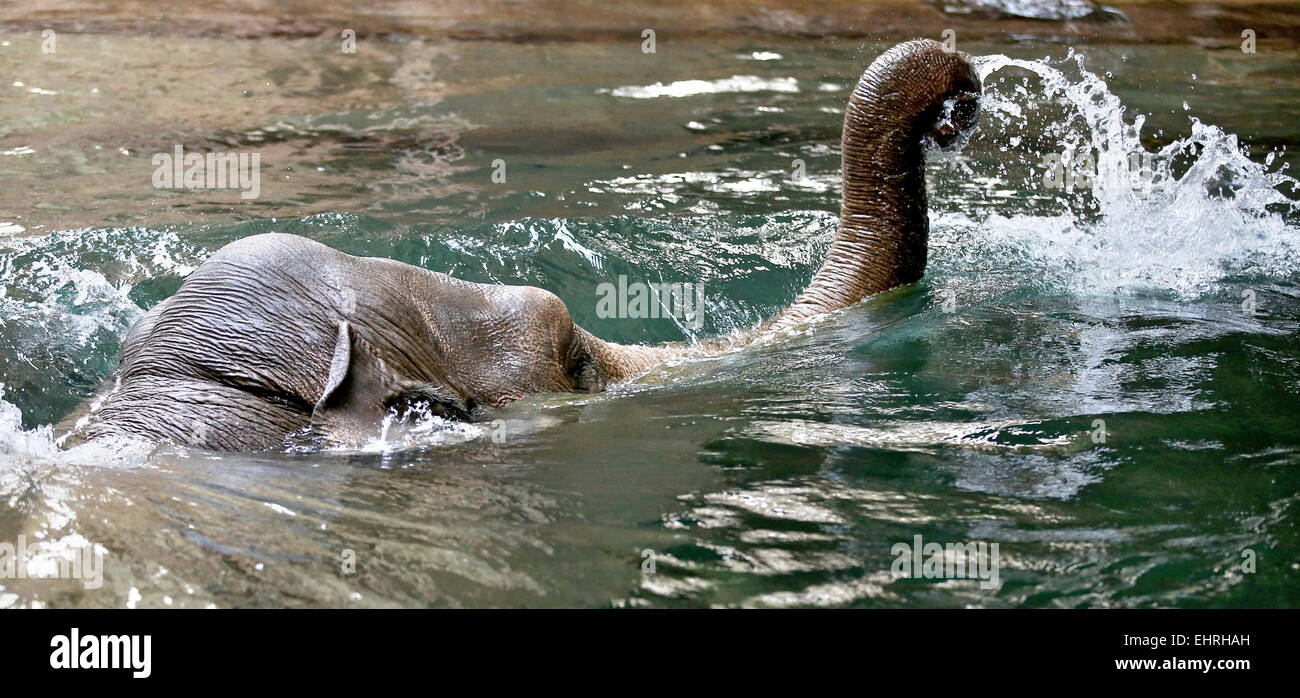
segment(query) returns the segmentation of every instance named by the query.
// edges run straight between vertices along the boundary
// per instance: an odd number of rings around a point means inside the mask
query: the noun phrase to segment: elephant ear
[[[392,408],[401,409],[419,403],[427,405],[430,413],[453,419],[467,419],[475,406],[444,387],[426,382],[408,380],[398,376],[382,358],[377,350],[353,330],[347,321],[340,321],[329,373],[324,390],[314,407],[311,418],[312,431],[333,443],[358,446],[379,435],[382,422]]]
[[[313,430],[332,441],[358,445],[367,438],[377,436],[381,422],[387,413],[387,398],[394,393],[397,383],[385,362],[362,338],[354,336],[348,321],[340,321],[328,378],[324,389],[312,412],[311,423]]]

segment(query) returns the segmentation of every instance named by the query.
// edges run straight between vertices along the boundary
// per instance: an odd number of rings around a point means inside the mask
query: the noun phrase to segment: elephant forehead
[[[416,299],[417,309],[425,318],[431,340],[446,363],[449,376],[482,403],[498,404],[504,395],[513,399],[529,392],[567,389],[564,360],[572,341],[573,323],[563,302],[552,293],[536,287],[477,284],[438,274],[433,276]]]

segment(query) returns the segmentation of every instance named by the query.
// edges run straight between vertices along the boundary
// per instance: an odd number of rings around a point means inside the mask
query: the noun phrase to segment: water
[[[602,395],[536,395],[462,425],[429,418],[391,424],[361,451],[224,454],[136,444],[60,452],[49,426],[104,387],[128,326],[224,242],[267,231],[300,233],[354,253],[392,257],[471,280],[541,285],[562,296],[579,324],[618,342],[690,341],[749,327],[788,304],[818,268],[836,226],[839,128],[848,86],[883,46],[844,41],[688,42],[648,58],[633,45],[374,42],[347,63],[335,47],[305,40],[217,41],[88,37],[55,68],[0,49],[0,66],[22,83],[0,99],[4,142],[0,174],[23,185],[0,195],[0,541],[41,541],[58,553],[89,544],[103,548],[103,587],[91,590],[76,580],[1,579],[0,606],[1297,606],[1300,536],[1295,524],[1300,460],[1300,264],[1295,181],[1295,53],[1232,54],[1168,47],[1089,47],[1084,61],[1057,45],[962,46],[978,56],[987,91],[980,128],[960,152],[931,160],[932,251],[927,278],[795,331],[713,359],[678,361]],[[149,186],[150,154],[186,149],[254,147],[263,153],[263,197],[247,204],[233,192],[158,191]],[[704,324],[600,317],[596,285],[618,277],[703,284]],[[998,543],[1001,581],[893,579],[891,546],[919,535],[932,543]],[[1093,187],[1047,188],[1044,156],[1087,146],[1099,170]],[[106,81],[89,67],[102,60],[118,66],[120,77]],[[1133,180],[1127,164],[1135,151],[1151,176]],[[496,158],[506,161],[507,184],[489,179]]]

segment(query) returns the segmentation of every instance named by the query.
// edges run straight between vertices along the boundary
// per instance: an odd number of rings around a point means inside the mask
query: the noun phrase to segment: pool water
[[[227,454],[169,446],[62,452],[49,426],[106,387],[128,327],[223,243],[270,231],[302,234],[351,253],[390,257],[474,281],[537,285],[558,293],[580,325],[618,342],[695,341],[753,326],[790,302],[818,268],[836,228],[840,129],[849,87],[885,45],[846,40],[720,40],[676,42],[644,55],[639,42],[505,43],[368,40],[355,55],[323,40],[66,36],[54,62],[14,45],[1,48],[0,171],[0,437],[0,541],[40,542],[50,560],[90,545],[102,555],[102,587],[70,579],[0,579],[0,607],[460,606],[1207,607],[1300,605],[1300,200],[1293,179],[1300,84],[1295,50],[1217,51],[1180,47],[969,44],[987,88],[979,128],[960,151],[930,157],[931,257],[926,278],[790,332],[714,358],[676,361],[601,395],[536,395],[458,425],[431,418],[389,423],[364,450]],[[243,201],[236,190],[154,189],[151,156],[173,150],[260,152],[261,196]],[[693,283],[703,290],[702,320],[601,317],[598,286],[617,280]],[[923,542],[998,545],[998,580],[898,578],[896,545]],[[1053,186],[1045,162],[1069,150],[1090,153],[1097,176]]]

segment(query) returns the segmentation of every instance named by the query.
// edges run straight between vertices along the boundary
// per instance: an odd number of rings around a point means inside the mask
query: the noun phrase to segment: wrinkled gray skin
[[[466,418],[479,406],[499,406],[532,393],[597,391],[636,374],[674,354],[713,351],[712,346],[627,346],[604,342],[576,325],[559,297],[539,288],[475,284],[392,260],[351,256],[302,237],[269,233],[240,240],[220,249],[185,280],[176,294],[150,310],[132,327],[125,341],[116,387],[73,433],[68,443],[121,435],[222,450],[261,450],[282,447],[290,433],[313,433],[334,444],[355,445],[375,436],[389,411],[420,403],[447,417]],[[793,305],[758,331],[781,329],[852,304],[870,294],[919,279],[925,267],[927,235],[923,142],[950,143],[976,123],[980,84],[963,53],[945,53],[937,42],[921,40],[900,44],[877,59],[861,77],[847,108],[843,141],[844,188],[840,229],[824,265]]]

